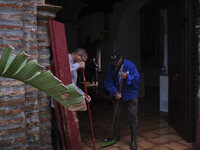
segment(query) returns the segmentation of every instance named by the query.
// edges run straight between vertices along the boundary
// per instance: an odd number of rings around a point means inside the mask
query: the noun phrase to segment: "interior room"
[[[185,71],[191,68],[190,60],[186,56],[191,53],[187,50],[191,47],[191,39],[193,32],[190,31],[192,24],[191,18],[192,6],[187,0],[183,1],[179,0],[173,3],[167,0],[95,0],[97,1],[83,0],[65,1],[59,0],[55,1],[51,0],[47,0],[46,3],[63,6],[63,9],[57,13],[55,20],[65,23],[68,51],[69,53],[78,47],[84,47],[88,54],[88,60],[86,64],[86,77],[88,94],[92,97],[92,101],[89,103],[94,130],[96,148],[103,149],[101,145],[104,139],[109,137],[112,124],[113,114],[113,98],[106,94],[103,83],[110,60],[110,54],[113,49],[119,50],[123,57],[132,61],[136,66],[140,74],[141,81],[139,85],[138,104],[138,116],[139,118],[137,136],[137,141],[140,149],[156,149],[177,150],[192,149],[194,141],[195,123],[193,106],[194,102],[190,101],[191,93],[193,89],[191,84],[190,73]],[[88,111],[83,112],[77,112],[79,122],[79,126],[83,150],[93,149],[93,145]],[[121,141],[112,146],[104,149],[129,149],[130,137],[130,131],[125,113],[121,120]],[[78,84],[84,91],[83,78],[80,71],[77,85]]]

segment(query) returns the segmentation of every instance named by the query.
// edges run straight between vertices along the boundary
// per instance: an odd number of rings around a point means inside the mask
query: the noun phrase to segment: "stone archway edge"
[[[75,85],[73,84],[64,85],[60,80],[53,75],[50,71],[44,70],[44,67],[40,65],[34,60],[32,60],[27,63],[26,62],[29,55],[22,51],[16,55],[11,54],[13,49],[12,47],[7,47],[3,52],[2,56],[0,60],[0,76],[2,77],[11,78],[22,81],[35,87],[42,91],[43,91],[48,95],[54,99],[59,103],[69,110],[74,111],[83,111],[87,109],[84,98],[84,96],[79,93],[76,89]]]

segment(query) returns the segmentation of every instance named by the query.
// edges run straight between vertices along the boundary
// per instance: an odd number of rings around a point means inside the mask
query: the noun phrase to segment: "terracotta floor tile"
[[[149,149],[147,150],[172,150],[168,148],[163,146],[164,145],[159,145],[161,146],[157,146]]]
[[[147,139],[152,138],[158,137],[158,135],[153,133],[150,131],[142,133],[139,135],[145,138],[149,138]]]
[[[120,140],[121,141],[119,141],[112,146],[117,147],[118,147],[122,145],[123,145],[127,144],[125,143],[124,142]]]
[[[137,140],[138,150],[187,150],[192,149],[193,145],[192,143],[188,143],[169,125],[167,121],[167,117],[164,117],[157,115],[152,116],[148,114],[146,114],[139,118],[137,133]],[[129,145],[130,147],[130,140],[131,140],[129,124],[127,120],[126,121],[122,119],[120,126],[121,126],[120,137],[120,141],[113,145],[109,147],[103,148],[101,146],[104,139],[109,137],[109,134],[112,121],[113,114],[112,110],[111,105],[106,102],[106,105],[95,112],[93,112],[93,124],[95,137],[96,145],[97,150],[130,150]],[[90,123],[88,120],[88,113],[78,112],[80,118],[79,123],[82,143],[83,143],[82,150],[93,150],[93,146],[90,127]],[[100,107],[103,103],[99,103]]]
[[[156,144],[162,144],[170,142],[169,141],[169,139],[161,137],[157,137],[159,138],[153,138],[148,140]]]
[[[160,128],[167,127],[169,126],[167,122],[161,121],[160,122]]]
[[[174,134],[168,134],[163,136],[161,136],[168,139],[174,141],[182,140],[183,138],[178,135]]]
[[[168,126],[170,134],[171,133],[178,134],[172,127]]]
[[[97,141],[95,144],[97,149],[103,148],[101,147],[102,143],[102,142],[97,143]],[[90,145],[90,147],[93,147],[93,145]]]
[[[153,147],[157,145],[153,143],[148,141],[140,141],[142,142],[137,142],[137,146],[138,145],[144,149],[152,148]]]
[[[131,140],[131,136],[126,136],[124,137],[123,137],[119,140],[122,141],[123,143],[130,144]]]
[[[181,141],[177,141],[178,143],[190,146],[194,146],[193,145],[192,143],[189,143],[184,140],[179,140]]]
[[[158,135],[162,135],[170,133],[169,132],[169,128],[164,127],[166,128],[161,128],[154,130],[152,130],[153,133]]]
[[[170,148],[173,150],[185,150],[191,147],[189,147],[189,146],[181,144],[174,142],[171,143],[163,145]]]
[[[146,124],[145,122],[146,126],[142,126],[139,131],[147,131],[154,130],[159,128],[159,125]]]
[[[119,148],[113,147],[108,147],[106,148],[101,149],[103,150],[121,150]]]
[[[82,149],[85,150],[92,150],[94,149],[90,147],[85,145],[82,145]]]
[[[137,142],[142,141],[146,140],[145,139],[144,137],[138,136],[137,137]]]
[[[154,134],[159,134],[160,132],[160,130],[151,130],[150,132]]]
[[[130,150],[130,146],[128,145],[123,145],[118,148],[121,150]]]
[[[142,147],[138,146],[137,150],[144,150]]]

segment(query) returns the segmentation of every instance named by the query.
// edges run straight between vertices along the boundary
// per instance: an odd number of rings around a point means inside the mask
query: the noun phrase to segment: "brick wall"
[[[50,109],[49,98],[46,94],[31,86],[19,81],[13,79],[5,78],[0,78],[0,147],[1,150],[8,149],[22,150],[25,149],[29,150],[34,149],[52,149],[51,142],[51,118]],[[42,1],[32,0],[0,0],[0,56],[2,53],[4,48],[8,45],[12,46],[16,49],[12,52],[16,54],[21,51],[24,51],[30,55],[31,55],[31,59],[36,59],[40,64],[45,65],[49,65],[49,56],[50,46],[49,41],[47,24],[47,20],[44,28],[38,27],[39,22],[37,14],[37,5]],[[42,47],[41,41],[46,46]]]
[[[60,11],[61,7],[49,5],[41,5],[37,7],[37,34],[38,54],[38,63],[42,65],[43,66],[47,66],[51,65],[50,58],[50,40],[48,26],[48,20],[51,19],[55,18],[55,14],[59,9]],[[51,144],[51,133],[49,132],[51,129],[51,116],[50,112],[49,107],[50,98],[43,92],[39,91],[38,96],[39,101],[40,121],[40,140],[43,145],[39,146],[43,149],[49,149],[48,145]]]

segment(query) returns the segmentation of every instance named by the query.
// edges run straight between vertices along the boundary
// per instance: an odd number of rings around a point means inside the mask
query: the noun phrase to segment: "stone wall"
[[[1,150],[16,149],[24,150],[39,149],[52,149],[51,142],[51,117],[50,104],[49,97],[43,92],[39,91],[35,88],[20,81],[8,78],[0,78],[0,148]],[[42,5],[43,2],[40,0],[0,0],[0,56],[2,53],[4,48],[9,45],[15,47],[13,53],[17,54],[21,51],[24,51],[30,55],[30,59],[35,59],[40,64],[46,66],[50,64],[50,43],[48,35],[47,19],[52,19],[56,15],[49,14],[50,17],[44,18],[42,19],[38,17],[38,5]],[[47,17],[49,13],[45,13]]]
[[[38,63],[43,66],[47,66],[51,65],[50,58],[51,53],[50,48],[51,43],[50,42],[49,32],[48,25],[48,20],[55,18],[55,15],[57,11],[61,9],[61,7],[57,6],[50,5],[46,5],[40,4],[42,5],[38,5],[37,10],[37,35],[38,55]],[[51,114],[49,108],[50,97],[44,93],[44,92],[40,91],[38,93],[38,98],[40,117],[40,142],[43,144],[39,147],[46,150],[48,145],[51,144],[51,137],[50,133],[51,129]]]

